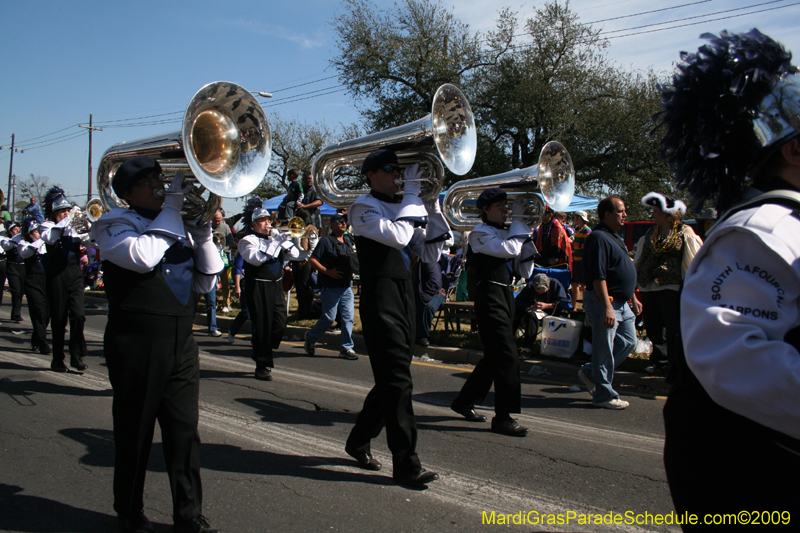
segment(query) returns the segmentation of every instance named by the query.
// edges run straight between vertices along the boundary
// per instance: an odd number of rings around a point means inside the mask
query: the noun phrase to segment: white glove
[[[72,220],[74,220],[81,215],[81,209],[78,205],[72,207],[65,217],[68,220],[65,225],[70,225]],[[88,218],[87,221],[88,223]]]
[[[404,194],[419,196],[421,185],[421,181],[422,173],[419,168],[419,164],[414,164],[414,165],[406,169],[403,174],[404,184]]]
[[[518,198],[513,201],[511,212],[512,212],[512,218],[516,219],[519,218],[525,218],[525,211],[528,206],[528,202],[522,198]]]
[[[184,227],[187,233],[192,236],[193,241],[197,244],[201,244],[212,240],[212,230],[209,222],[203,222],[199,217],[196,221],[184,222]]]
[[[441,210],[438,197],[433,199],[425,202],[424,205],[429,215],[430,214],[434,214],[441,213]]]
[[[191,187],[183,185],[184,176],[182,172],[178,172],[173,178],[168,189],[165,191],[165,198],[162,209],[173,209],[180,212],[183,204],[184,195]]]
[[[263,253],[266,253],[268,248],[269,242],[265,239],[258,238],[258,250]]]

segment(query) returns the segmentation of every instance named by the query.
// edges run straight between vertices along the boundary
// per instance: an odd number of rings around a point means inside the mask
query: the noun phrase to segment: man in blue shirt
[[[308,355],[314,355],[315,351],[314,345],[328,329],[336,318],[338,309],[341,329],[340,343],[341,347],[339,357],[348,360],[357,360],[358,356],[353,349],[354,345],[352,334],[354,319],[354,295],[352,289],[352,271],[350,257],[355,257],[355,247],[351,236],[345,234],[348,219],[343,215],[337,214],[331,217],[331,234],[319,240],[309,260],[315,269],[319,271],[318,283],[321,295],[322,314],[313,328],[306,333],[304,349]]]
[[[32,197],[30,200],[30,204],[23,209],[23,212],[33,217],[40,223],[44,222],[44,215],[41,208],[37,202],[37,199]]]
[[[592,361],[579,370],[578,377],[592,395],[592,404],[598,407],[620,410],[629,406],[629,402],[620,399],[618,394],[612,387],[614,371],[634,349],[636,342],[635,323],[634,316],[641,313],[641,305],[634,295],[636,284],[636,272],[624,242],[615,233],[622,228],[627,215],[624,202],[618,196],[608,196],[598,204],[597,212],[600,222],[585,241],[584,260],[586,290],[584,296],[584,307],[592,329]]]

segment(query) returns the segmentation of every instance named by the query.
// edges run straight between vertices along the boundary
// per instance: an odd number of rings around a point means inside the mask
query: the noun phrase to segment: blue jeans
[[[352,350],[354,346],[352,335],[354,316],[354,295],[351,287],[321,287],[321,298],[322,314],[308,334],[308,340],[313,343],[317,342],[333,323],[336,318],[338,308],[341,328],[340,344],[343,350]]]
[[[605,328],[604,323],[605,312],[596,294],[592,291],[584,291],[584,307],[592,329],[592,361],[583,367],[583,371],[596,386],[593,402],[604,402],[620,396],[612,387],[614,371],[630,354],[636,346],[635,316],[627,302],[616,299],[612,302],[615,316],[615,325],[611,328]]]
[[[206,304],[206,312],[208,331],[212,332],[218,329],[216,319],[216,285],[218,277],[211,290],[204,295]]]
[[[416,298],[417,312],[417,323],[416,340],[424,338],[429,340],[431,324],[436,313],[446,299],[445,295],[440,292],[434,295],[428,303],[424,303],[418,294]]]

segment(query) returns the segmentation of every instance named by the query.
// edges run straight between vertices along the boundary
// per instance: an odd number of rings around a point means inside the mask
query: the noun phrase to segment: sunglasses
[[[397,172],[401,174],[402,174],[402,168],[398,166],[392,165],[386,165],[381,168],[386,172],[389,173]]]
[[[346,220],[342,219],[340,220],[338,220],[334,223],[341,224],[346,224],[347,222]]]

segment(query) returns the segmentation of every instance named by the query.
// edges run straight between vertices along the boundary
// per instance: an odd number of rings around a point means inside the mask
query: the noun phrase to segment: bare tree
[[[42,203],[47,192],[54,185],[50,183],[50,178],[46,176],[30,174],[30,178],[18,180],[16,184],[18,199],[13,207],[14,211],[11,216],[16,220],[22,220],[21,212],[30,202],[30,198],[36,198],[38,203]]]

